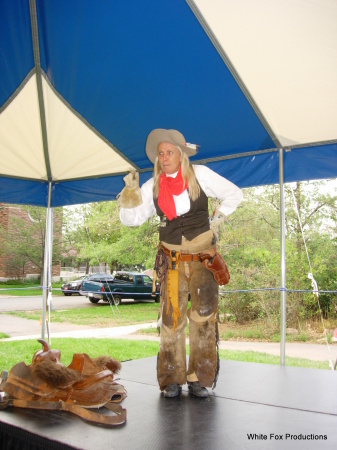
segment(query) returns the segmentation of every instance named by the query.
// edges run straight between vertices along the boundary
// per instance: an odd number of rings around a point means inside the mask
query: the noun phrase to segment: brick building
[[[44,247],[45,231],[45,222],[46,210],[43,208],[34,208],[36,218],[32,217],[28,209],[14,205],[0,204],[0,280],[4,280],[16,278],[38,277],[41,275],[42,257]],[[61,231],[62,223],[62,214],[58,210],[54,215],[54,243],[58,244],[62,244],[62,235]],[[57,279],[60,275],[61,266],[60,261],[53,261],[52,276]]]

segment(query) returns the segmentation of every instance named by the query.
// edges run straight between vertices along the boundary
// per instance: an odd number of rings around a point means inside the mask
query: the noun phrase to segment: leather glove
[[[142,199],[141,192],[139,186],[139,174],[135,169],[131,169],[129,174],[128,174],[122,179],[125,183],[125,187],[123,189],[117,197],[117,201],[120,206],[124,208],[133,208],[138,206],[142,203]]]

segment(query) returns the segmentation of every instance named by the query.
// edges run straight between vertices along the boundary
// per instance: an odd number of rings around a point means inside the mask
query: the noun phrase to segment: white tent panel
[[[337,131],[337,91],[336,87],[337,73],[337,0],[195,0],[195,2],[207,24],[212,31],[257,105],[283,146],[335,140]]]
[[[127,171],[131,164],[123,158],[65,104],[54,92],[44,79],[43,81],[43,88],[46,114],[48,145],[53,180],[62,180],[93,176],[97,175],[118,173]]]
[[[42,140],[39,107],[37,97],[36,79],[35,74],[26,84],[16,97],[9,103],[7,107],[0,116],[0,149],[1,171],[2,174],[11,176],[45,180],[47,179]]]

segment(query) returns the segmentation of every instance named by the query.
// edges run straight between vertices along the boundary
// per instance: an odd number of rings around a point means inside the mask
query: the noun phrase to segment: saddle
[[[45,340],[37,340],[43,345],[43,349],[35,352],[30,365],[21,362],[13,366],[9,373],[2,371],[0,382],[0,409],[4,409],[9,406],[45,410],[61,410],[70,412],[93,424],[110,427],[126,423],[126,410],[118,404],[126,397],[126,392],[123,386],[114,381],[114,375],[122,368],[119,361],[106,356],[91,359],[87,354],[74,354],[71,364],[67,367],[61,364],[60,359],[61,353],[57,350],[51,350]],[[91,408],[105,408],[98,412],[89,411]]]

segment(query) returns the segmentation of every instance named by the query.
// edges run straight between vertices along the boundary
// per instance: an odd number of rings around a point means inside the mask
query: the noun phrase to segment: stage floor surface
[[[185,385],[180,398],[166,399],[160,393],[156,379],[156,357],[124,362],[118,381],[127,389],[127,397],[121,404],[127,411],[127,421],[124,425],[110,429],[88,424],[70,413],[58,411],[40,411],[9,408],[0,412],[0,436],[10,437],[7,449],[65,449],[70,448],[94,450],[109,449],[149,449],[153,450],[180,449],[292,449],[314,449],[335,448],[337,440],[337,375],[334,371],[288,367],[221,360],[220,376],[215,390],[210,392],[209,399],[199,399],[189,395]]]

